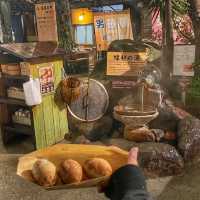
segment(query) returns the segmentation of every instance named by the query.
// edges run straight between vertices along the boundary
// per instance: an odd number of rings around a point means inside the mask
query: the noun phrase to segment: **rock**
[[[171,131],[167,131],[164,133],[164,137],[160,139],[160,141],[158,142],[169,144],[177,148],[177,133]]]
[[[122,138],[123,136],[124,135],[119,132],[120,131],[115,130],[112,135],[112,138]]]
[[[182,154],[184,159],[186,162],[190,161],[194,161],[199,159],[200,147],[200,120],[194,117],[186,117],[186,118],[180,121],[178,128],[178,148],[181,153]]]
[[[166,100],[158,109],[159,113],[159,116],[155,119],[149,123],[149,127],[152,129],[161,129],[165,131],[171,131],[176,132],[178,128],[178,125],[179,121],[187,116],[190,116],[190,114],[180,108],[177,107],[173,105],[173,104],[170,100]]]
[[[172,141],[177,139],[177,134],[174,132],[170,131],[166,131],[164,135],[164,139],[167,140],[171,141],[170,140]]]
[[[156,142],[160,142],[163,137],[164,139],[165,132],[163,130],[159,129],[151,129],[151,131],[154,135],[155,136],[155,140]]]
[[[101,142],[102,141],[97,141],[95,142],[90,142],[90,145],[96,145],[100,146],[104,146],[106,145]]]
[[[155,141],[155,137],[151,130],[146,127],[142,127],[136,128],[136,129],[130,126],[126,126],[124,132],[124,138],[131,141],[138,142],[144,142]]]
[[[144,143],[136,145],[139,147],[139,161],[140,165],[144,172],[146,176],[151,178],[169,176],[177,175],[181,173],[182,173],[184,167],[184,163],[182,158],[174,147],[170,145],[161,143]]]
[[[90,144],[91,143],[90,140],[89,140],[83,135],[79,136],[73,141],[73,144]]]
[[[85,135],[85,136],[88,140],[93,141],[101,140],[102,138],[106,138],[110,136],[112,132],[112,128],[113,120],[110,116],[105,116],[100,119],[96,121],[92,122],[81,122],[75,119],[71,119],[69,123],[70,123],[70,127],[74,130],[71,132],[78,132],[80,136],[81,135]]]
[[[121,138],[117,138],[119,139],[114,139],[104,140],[103,143],[108,146],[115,146],[127,151],[129,151],[132,147],[136,147],[137,145],[135,142],[129,141],[125,139]]]
[[[113,120],[113,129],[117,131],[118,132],[123,136],[124,130],[125,125],[121,122],[114,119]]]

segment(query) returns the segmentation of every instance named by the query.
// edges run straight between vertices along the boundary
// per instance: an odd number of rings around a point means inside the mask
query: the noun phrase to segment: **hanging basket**
[[[80,95],[80,80],[76,78],[66,78],[68,79],[64,79],[61,84],[61,95],[63,99],[64,102],[68,104],[70,104],[75,101],[77,100]]]

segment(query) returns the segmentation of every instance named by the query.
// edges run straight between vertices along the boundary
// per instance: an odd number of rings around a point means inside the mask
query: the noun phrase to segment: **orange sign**
[[[50,3],[46,3],[36,4],[35,8],[36,14],[37,25],[38,35],[38,41],[58,41],[57,24],[56,17],[56,13],[55,2],[48,2]]]
[[[94,20],[95,32],[97,48],[98,51],[106,51],[108,48],[111,42],[115,40],[128,39],[133,39],[132,27],[130,17],[130,12],[131,11],[128,10],[120,12],[104,13],[95,13],[94,16]]]
[[[148,57],[146,52],[134,52],[136,53],[130,52],[108,52],[107,59],[107,75],[116,76],[138,76],[142,71],[146,62]]]

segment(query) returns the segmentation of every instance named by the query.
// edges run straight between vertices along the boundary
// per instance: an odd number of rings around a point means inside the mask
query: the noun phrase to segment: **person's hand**
[[[138,154],[139,150],[136,146],[136,149],[135,147],[131,149],[128,156],[128,164],[129,164],[133,165],[138,166]]]
[[[128,156],[127,164],[131,165],[138,166],[138,162],[137,158],[138,160],[138,155],[139,149],[134,147],[134,148],[131,149]],[[108,179],[104,181],[98,185],[98,191],[99,193],[103,193],[105,190],[109,182],[109,179]],[[112,148],[116,149],[120,149],[117,147],[112,147]]]

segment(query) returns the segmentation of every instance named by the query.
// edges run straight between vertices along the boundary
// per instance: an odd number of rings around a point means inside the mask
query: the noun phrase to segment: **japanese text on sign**
[[[132,27],[130,17],[130,12],[129,10],[125,10],[125,11],[113,13],[95,13],[94,18],[95,32],[97,47],[97,51],[106,51],[111,42],[115,40],[128,39],[133,39]]]
[[[116,76],[138,76],[142,71],[146,62],[148,57],[146,52],[139,52],[135,53],[129,52],[108,52],[107,59],[107,75]]]
[[[58,41],[57,27],[56,16],[55,2],[50,2],[48,3],[36,4],[35,8],[36,14],[37,23],[38,35],[38,41]]]
[[[41,67],[39,70],[39,74],[40,84],[41,92],[42,94],[46,94],[50,93],[54,91],[54,78],[53,67],[51,66],[49,67]]]
[[[193,76],[194,74],[194,73],[192,65],[195,60],[195,46],[193,45],[175,45],[174,50],[174,67],[173,74],[176,76]]]

